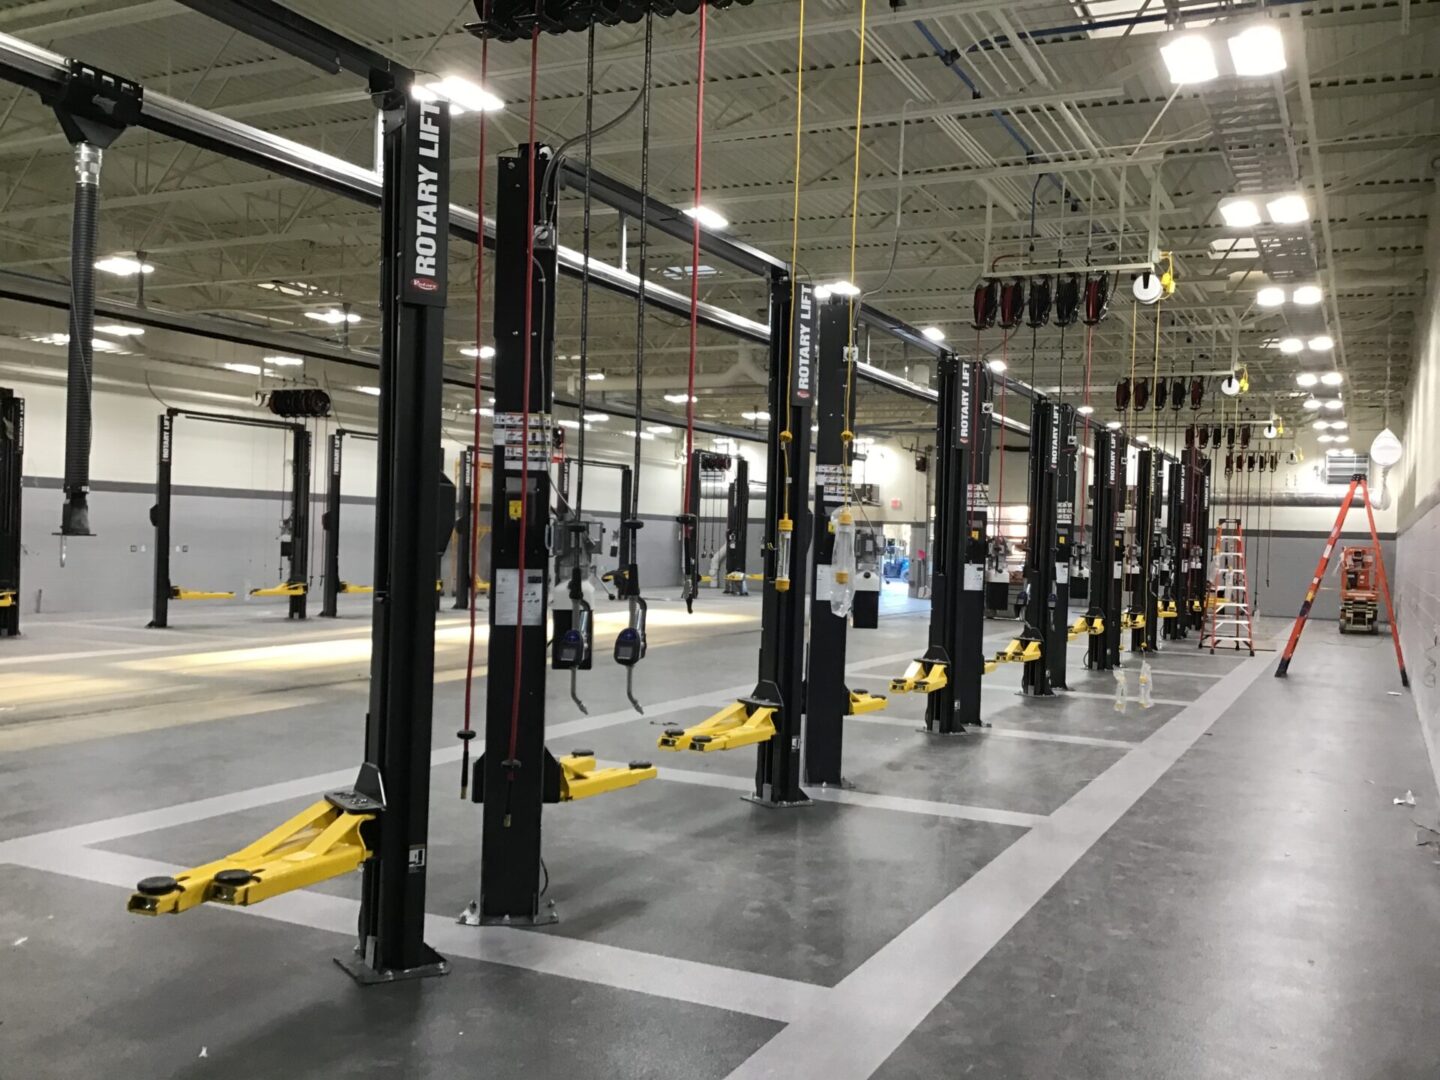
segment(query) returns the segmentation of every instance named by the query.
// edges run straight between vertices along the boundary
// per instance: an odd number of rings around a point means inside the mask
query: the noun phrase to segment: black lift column
[[[1023,664],[1022,693],[1031,696],[1049,696],[1053,694],[1048,655],[1053,648],[1063,649],[1067,642],[1063,620],[1058,644],[1055,639],[1054,614],[1058,603],[1056,589],[1056,569],[1058,557],[1058,490],[1062,440],[1060,407],[1043,397],[1036,396],[1032,406],[1029,459],[1027,547],[1025,569],[1028,592],[1024,626],[1019,638],[1022,643],[1041,642],[1041,658]]]
[[[1168,492],[1165,510],[1165,528],[1168,565],[1163,598],[1174,616],[1163,620],[1163,637],[1167,640],[1184,639],[1187,635],[1187,626],[1184,613],[1188,605],[1187,593],[1188,577],[1186,570],[1189,555],[1185,515],[1185,509],[1189,487],[1186,482],[1186,467],[1182,461],[1169,461],[1166,466]]]
[[[1138,454],[1135,515],[1135,550],[1138,559],[1132,594],[1132,614],[1141,624],[1132,629],[1130,649],[1137,652],[1153,652],[1156,646],[1158,613],[1156,591],[1155,568],[1158,500],[1155,493],[1159,476],[1157,450],[1145,446]]]
[[[1090,606],[1086,614],[1089,619],[1103,619],[1103,633],[1089,635],[1086,666],[1093,670],[1110,670],[1120,664],[1119,648],[1123,602],[1124,540],[1123,529],[1126,462],[1123,436],[1114,431],[1105,430],[1095,433],[1095,474],[1092,493]]]
[[[1049,613],[1048,641],[1044,647],[1052,689],[1067,689],[1066,662],[1069,633],[1070,578],[1073,554],[1077,456],[1076,418],[1074,406],[1061,404],[1056,407],[1058,422],[1058,459],[1056,485],[1056,532],[1055,601]]]
[[[7,388],[0,388],[0,636],[14,636],[20,633],[20,609],[22,484],[25,422],[25,402]]]

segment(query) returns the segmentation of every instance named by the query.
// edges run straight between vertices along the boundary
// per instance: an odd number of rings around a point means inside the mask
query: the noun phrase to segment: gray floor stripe
[[[431,914],[426,917],[426,941],[447,957],[463,957],[786,1022],[820,1009],[827,987],[534,931],[459,926],[453,917]],[[359,901],[313,891],[300,891],[276,897],[254,908],[230,908],[220,905],[185,915],[189,919],[224,917],[222,913],[264,919],[331,932],[344,937],[335,944],[338,956],[354,938]],[[142,877],[184,869],[129,855],[94,848],[33,848],[23,866],[129,889]]]
[[[1028,832],[838,984],[819,1009],[787,1027],[728,1076],[728,1080],[790,1080],[801,1075],[837,1080],[867,1080],[935,1007],[1241,695],[1270,665],[1269,657],[1251,659],[1121,759],[1037,827]]]
[[[864,792],[851,789],[819,788],[807,785],[805,791],[814,800],[874,809],[1033,828],[1047,819],[1041,815],[978,806]],[[719,773],[661,767],[657,770],[659,780],[733,790],[743,794],[753,791],[753,781],[747,777]]]
[[[1112,693],[1069,690],[1059,696],[1111,701],[1115,700]],[[1161,705],[1187,707],[1195,702],[1192,700],[1161,698],[1152,698],[1152,704]],[[1132,685],[1130,689],[1129,708],[1139,709],[1138,698],[1138,688]]]

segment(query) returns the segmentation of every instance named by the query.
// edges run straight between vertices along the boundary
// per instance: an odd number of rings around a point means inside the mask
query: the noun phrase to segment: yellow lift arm
[[[1122,629],[1129,630],[1135,630],[1144,629],[1146,625],[1146,615],[1142,612],[1127,611],[1122,613]]]
[[[338,586],[338,592],[345,594],[366,594],[373,593],[374,589],[373,585],[359,585],[341,581]]]
[[[1098,615],[1081,615],[1070,627],[1067,633],[1068,640],[1072,641],[1080,637],[1088,635],[1100,635],[1104,633],[1104,619]]]
[[[1168,619],[1177,618],[1179,613],[1177,607],[1176,600],[1158,602],[1157,617],[1161,619]]]
[[[344,874],[357,868],[372,855],[361,828],[375,819],[381,809],[379,802],[354,792],[333,792],[248,846],[228,856],[172,876],[153,877],[142,880],[126,905],[129,912],[146,915],[178,914],[207,902],[246,906]]]
[[[5,591],[0,591],[0,608],[8,608],[14,606],[15,602],[15,595],[14,591],[7,590]]]
[[[911,661],[903,676],[891,679],[890,691],[899,695],[914,692],[929,694],[944,688],[948,683],[947,664],[943,661],[921,658]]]
[[[170,599],[178,601],[190,601],[228,599],[234,599],[237,594],[233,591],[216,591],[194,590],[172,585],[170,589]]]
[[[1041,642],[1037,640],[1012,639],[1005,649],[997,653],[992,664],[997,665],[1004,663],[1026,663],[1040,660],[1042,656]],[[994,669],[991,665],[987,663],[987,674]]]
[[[666,750],[694,750],[704,752],[730,750],[767,741],[775,736],[777,730],[773,718],[779,707],[773,703],[752,699],[742,699],[733,703],[699,724],[686,729],[670,728],[665,730],[658,740],[658,748]]]
[[[307,590],[305,583],[295,582],[283,582],[274,586],[249,590],[249,595],[253,597],[292,597],[305,595]]]
[[[562,770],[560,801],[572,801],[634,786],[657,777],[659,771],[649,762],[634,761],[625,766],[599,768],[591,750],[578,750],[557,759]]]
[[[860,691],[850,690],[847,715],[861,715],[885,709],[888,703],[888,699],[880,695],[873,695],[866,691]]]

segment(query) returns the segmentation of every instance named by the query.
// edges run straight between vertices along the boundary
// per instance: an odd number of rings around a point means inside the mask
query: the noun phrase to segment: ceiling
[[[1237,87],[1243,100],[1266,98],[1286,122],[1256,134],[1248,148],[1291,171],[1310,208],[1308,258],[1326,301],[1312,312],[1255,307],[1263,260],[1239,250],[1247,235],[1221,223],[1218,201],[1236,191],[1234,142],[1217,136],[1215,85],[1172,86],[1159,53],[1168,16],[1202,26],[1224,8],[1131,0],[910,0],[900,8],[871,2],[865,42],[863,111],[855,160],[859,6],[854,0],[808,0],[798,262],[817,281],[854,278],[874,304],[916,326],[937,326],[962,353],[975,350],[970,292],[986,272],[1135,262],[1155,246],[1175,255],[1175,296],[1133,317],[1128,283],[1091,337],[1091,391],[1101,419],[1112,414],[1116,379],[1134,372],[1208,376],[1207,417],[1213,415],[1219,378],[1239,362],[1250,375],[1240,414],[1307,427],[1296,372],[1337,368],[1355,440],[1378,429],[1404,393],[1424,283],[1426,220],[1440,145],[1440,1],[1273,4],[1267,15],[1285,33],[1286,71]],[[157,268],[144,282],[146,303],[335,342],[340,331],[305,318],[305,310],[345,302],[363,319],[347,333],[353,348],[376,349],[378,214],[353,202],[136,129],[107,152],[102,184],[101,252],[141,252]],[[373,156],[373,109],[359,80],[329,76],[167,0],[3,0],[0,31],[139,80],[147,87],[368,166]],[[725,214],[736,237],[789,259],[794,209],[797,2],[768,0],[714,12],[709,20],[703,202]],[[0,269],[60,281],[69,275],[70,152],[51,113],[30,93],[0,86]],[[480,79],[481,43],[462,29],[475,10],[462,0],[293,0],[290,6],[422,71]],[[649,174],[654,196],[682,207],[693,200],[697,20],[656,22]],[[980,334],[979,350],[1041,387],[1083,397],[1087,333],[1050,327]],[[702,417],[740,425],[763,402],[763,349],[702,328],[697,351]],[[580,132],[585,115],[585,36],[540,40],[536,129],[555,143]],[[636,358],[634,302],[597,290],[591,304],[591,363],[607,374],[589,390],[623,402]],[[595,77],[597,123],[618,115],[643,82],[640,26],[600,29]],[[507,149],[523,139],[529,106],[529,48],[523,43],[491,46],[489,84],[508,104],[490,119],[489,147]],[[689,358],[688,322],[655,312],[646,323],[647,407],[683,383]],[[447,331],[455,376],[472,364],[458,350],[475,342],[475,249],[455,242]],[[215,350],[170,340],[148,370],[156,385],[253,381],[216,368]],[[920,432],[934,422],[932,409],[868,385],[860,393],[860,428]],[[719,263],[701,284],[701,299],[762,320],[766,297],[761,281]],[[596,143],[596,166],[631,183],[639,182],[639,112]],[[472,114],[458,121],[453,150],[453,201],[475,205],[478,123]],[[560,386],[578,353],[579,286],[568,280],[557,299]],[[659,281],[684,289],[689,245],[652,235],[649,264]],[[924,381],[928,358],[878,335],[867,343],[871,362]],[[594,255],[620,262],[622,223],[603,209],[596,216]],[[1282,355],[1279,338],[1323,331],[1337,343],[1329,354]],[[12,304],[0,311],[0,332],[34,343],[36,319]],[[580,201],[565,195],[561,241],[580,246]],[[102,296],[135,299],[135,280],[101,276]],[[22,349],[27,363],[64,363],[61,348]],[[127,343],[133,371],[147,371],[146,338]],[[852,185],[860,177],[851,274]],[[636,267],[634,226],[624,257]]]

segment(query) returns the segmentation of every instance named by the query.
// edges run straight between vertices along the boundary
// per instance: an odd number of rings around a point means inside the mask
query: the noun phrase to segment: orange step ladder
[[[1378,576],[1390,626],[1393,643],[1403,688],[1410,685],[1405,663],[1375,522],[1365,474],[1357,473],[1352,478],[1300,609],[1275,674],[1279,678],[1285,678],[1315,600],[1319,593],[1346,518],[1358,491],[1363,497]]]
[[[1253,633],[1243,525],[1241,519],[1221,519],[1218,524],[1214,554],[1214,569],[1206,628],[1198,644],[1201,649],[1208,647],[1212,655],[1220,647],[1246,648],[1254,656]]]

